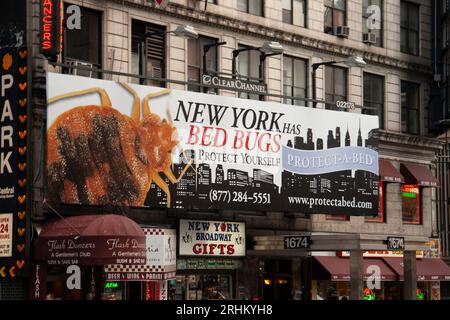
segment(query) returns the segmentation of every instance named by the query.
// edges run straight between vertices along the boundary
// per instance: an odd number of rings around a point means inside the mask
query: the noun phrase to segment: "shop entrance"
[[[262,282],[262,291],[264,300],[288,300],[292,299],[292,265],[291,260],[265,260],[264,265],[264,270]]]
[[[233,298],[233,278],[231,274],[188,274],[186,275],[178,275],[176,283],[175,300],[227,300]]]

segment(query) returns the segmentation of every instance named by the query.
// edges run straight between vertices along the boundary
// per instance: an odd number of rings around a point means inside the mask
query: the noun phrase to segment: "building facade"
[[[32,56],[31,67],[33,73],[31,141],[31,216],[34,229],[38,231],[50,220],[59,219],[54,211],[63,216],[109,213],[124,214],[142,226],[176,228],[180,219],[220,220],[245,223],[247,248],[245,258],[228,260],[177,258],[177,276],[168,284],[177,299],[204,299],[210,297],[208,288],[216,288],[226,299],[312,299],[346,297],[362,299],[368,274],[367,265],[374,264],[395,274],[395,261],[403,262],[405,267],[390,279],[387,275],[377,289],[377,295],[393,299],[415,299],[417,287],[430,299],[435,296],[443,277],[425,278],[416,262],[416,251],[430,252],[429,242],[439,238],[438,228],[437,161],[445,146],[442,140],[434,138],[431,94],[433,73],[433,8],[429,1],[413,0],[332,1],[322,0],[214,0],[209,1],[173,0],[162,10],[150,1],[139,0],[129,1],[63,1],[68,24],[71,4],[81,8],[81,29],[64,30],[64,45],[55,65],[39,53],[39,1],[32,0],[29,9],[29,45]],[[380,157],[380,209],[377,217],[294,213],[238,210],[189,211],[175,208],[164,210],[75,206],[46,204],[49,197],[45,184],[45,124],[46,120],[45,75],[47,71],[215,94],[301,106],[338,110],[335,102],[348,101],[356,105],[354,109],[341,111],[378,115],[380,128],[376,134]],[[203,73],[231,75],[234,70],[241,76],[261,80],[267,85],[267,95],[202,86]],[[283,47],[283,54],[269,56],[260,64],[260,53],[255,50],[241,51],[233,67],[233,53],[236,49],[259,48],[266,41],[278,41]],[[148,287],[131,281],[117,286],[125,299],[141,299]],[[404,237],[404,253],[390,264],[386,244],[387,237]],[[285,250],[284,236],[308,235],[312,241],[308,249]],[[172,33],[179,25],[192,25],[200,36],[197,40],[187,40]],[[206,165],[186,174],[209,184],[213,175]],[[215,183],[242,176],[240,172],[216,170]],[[348,66],[344,60],[353,56],[361,56],[367,64],[364,68]],[[307,151],[312,140],[312,131],[302,141],[293,141]],[[334,274],[337,264],[343,264],[348,275],[341,277]],[[270,183],[271,177],[264,172],[253,172],[264,183]],[[349,145],[343,128],[336,143]],[[154,194],[160,193],[159,204],[168,203],[157,187]],[[366,262],[373,251],[380,253],[376,259]],[[331,61],[337,63],[319,66],[313,73],[314,65]],[[316,140],[318,150],[326,142]],[[321,187],[326,188],[327,181],[320,181]]]
[[[449,248],[449,222],[448,218],[449,214],[448,198],[450,181],[448,173],[449,163],[448,133],[449,123],[449,77],[448,73],[449,61],[448,45],[449,23],[448,13],[449,5],[449,1],[433,2],[433,19],[434,23],[433,28],[433,69],[434,73],[432,91],[432,96],[434,108],[433,113],[434,132],[441,140],[445,142],[446,148],[438,155],[438,173],[443,187],[439,190],[438,197],[438,223],[439,235],[441,240],[443,259],[448,261],[450,255]],[[448,293],[449,288],[448,285],[443,289]]]

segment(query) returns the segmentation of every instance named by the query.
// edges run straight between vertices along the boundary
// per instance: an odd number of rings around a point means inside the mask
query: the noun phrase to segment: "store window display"
[[[221,274],[204,274],[198,275],[187,275],[177,276],[176,287],[174,296],[176,300],[227,300],[232,298],[232,288],[231,284],[232,282],[231,275]]]

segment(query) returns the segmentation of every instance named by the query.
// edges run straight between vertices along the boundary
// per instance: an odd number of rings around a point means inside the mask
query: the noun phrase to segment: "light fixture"
[[[268,54],[282,54],[284,50],[283,46],[278,42],[270,41],[266,41],[268,42],[264,42],[262,46],[258,49],[262,52]]]
[[[312,80],[313,102],[313,108],[316,108],[317,101],[316,94],[317,96],[316,89],[316,73],[317,69],[321,66],[325,66],[334,65],[339,63],[343,63],[349,67],[359,67],[364,68],[367,64],[361,56],[351,56],[346,59],[341,61],[331,61],[316,63],[312,64]]]
[[[264,284],[267,285],[271,285],[272,284],[272,280],[270,279],[264,279]]]
[[[360,67],[362,68],[366,66],[367,64],[361,56],[351,56],[342,62],[345,64],[350,67]]]
[[[283,46],[279,42],[271,41],[266,41],[259,47],[247,47],[233,50],[232,55],[232,76],[236,76],[237,71],[236,64],[236,60],[239,54],[245,51],[256,50],[261,52],[260,58],[259,73],[259,77],[261,81],[263,74],[263,65],[266,58],[270,56],[282,54],[284,50]]]
[[[170,33],[172,33],[177,36],[182,37],[188,39],[197,39],[199,36],[193,26],[189,25],[180,25],[176,27],[177,28]]]

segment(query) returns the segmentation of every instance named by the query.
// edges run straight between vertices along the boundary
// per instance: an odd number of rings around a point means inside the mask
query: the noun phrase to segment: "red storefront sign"
[[[39,260],[47,261],[47,265],[93,265],[116,264],[131,264],[136,265],[145,264],[146,260],[145,249],[145,237],[130,237],[118,236],[114,237],[108,236],[83,236],[78,239],[67,237],[60,237],[39,239],[36,254]]]

